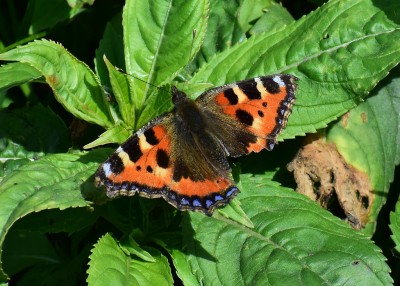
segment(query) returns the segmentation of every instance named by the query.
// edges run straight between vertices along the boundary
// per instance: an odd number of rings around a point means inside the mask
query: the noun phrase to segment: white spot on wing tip
[[[273,77],[273,81],[279,84],[280,86],[284,86],[285,84],[281,78],[281,77],[277,75],[278,76],[275,76]]]
[[[111,173],[110,164],[111,163],[104,163],[103,166],[103,170],[105,174],[106,177],[109,177]]]
[[[118,153],[122,152],[123,150],[121,146],[119,146],[116,151]]]

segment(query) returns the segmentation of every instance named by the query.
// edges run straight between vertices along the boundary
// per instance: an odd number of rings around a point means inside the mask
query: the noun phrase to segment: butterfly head
[[[172,86],[171,90],[172,92],[172,100],[175,106],[178,106],[183,104],[189,101],[186,94],[183,92],[179,90],[178,90],[176,86]]]

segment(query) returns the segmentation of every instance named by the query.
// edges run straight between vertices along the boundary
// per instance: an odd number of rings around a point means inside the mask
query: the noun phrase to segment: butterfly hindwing
[[[162,197],[175,207],[181,210],[199,210],[210,216],[216,207],[227,204],[236,194],[238,190],[233,184],[229,176],[229,165],[224,154],[215,154],[218,158],[211,156],[216,147],[207,145],[203,148],[199,148],[198,136],[193,136],[180,128],[173,113],[168,113],[155,119],[138,131],[119,147],[98,170],[95,178],[97,185],[105,185],[107,189],[107,196],[112,198],[119,196],[132,196],[138,193],[142,196],[150,198]]]
[[[169,156],[171,149],[171,138],[168,136],[166,127],[170,119],[166,116],[162,116],[153,120],[144,127],[135,133],[114,152],[100,167],[96,174],[96,179],[99,184],[104,184],[107,188],[107,194],[110,198],[122,195],[133,195],[137,192],[142,192],[142,194],[151,197],[160,197],[158,190],[162,189],[167,181],[171,180],[172,176],[172,163]]]

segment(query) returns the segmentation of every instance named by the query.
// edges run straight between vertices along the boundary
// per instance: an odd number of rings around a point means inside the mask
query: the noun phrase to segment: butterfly
[[[285,127],[294,102],[298,79],[293,75],[278,74],[267,76],[262,76],[217,87],[204,92],[194,101],[188,98],[186,94],[172,86],[173,110],[157,117],[137,131],[112,154],[98,169],[95,175],[95,184],[99,186],[104,185],[110,198],[121,196],[132,196],[137,193],[141,196],[149,198],[163,198],[177,209],[199,211],[211,216],[216,208],[228,204],[239,192],[230,175],[231,170],[227,157],[236,157],[265,149],[272,150],[277,141],[277,137]]]

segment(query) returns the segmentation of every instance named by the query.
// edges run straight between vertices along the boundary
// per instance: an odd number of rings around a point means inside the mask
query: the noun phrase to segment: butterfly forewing
[[[216,135],[226,144],[231,156],[238,156],[252,152],[258,152],[264,149],[272,150],[280,133],[285,127],[295,99],[296,83],[297,78],[290,75],[271,75],[247,80],[215,88],[204,93],[196,101],[203,107],[209,118],[212,118],[212,127]]]

